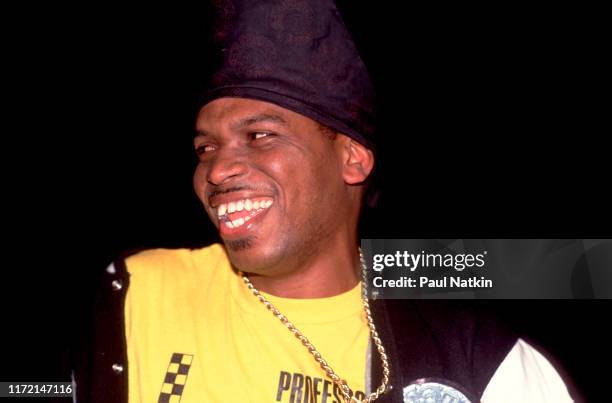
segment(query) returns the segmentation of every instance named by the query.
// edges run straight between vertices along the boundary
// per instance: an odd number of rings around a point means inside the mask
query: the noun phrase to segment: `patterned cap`
[[[220,97],[242,97],[270,102],[303,115],[350,137],[369,147],[373,147],[374,121],[374,92],[368,72],[334,2],[330,0],[222,0],[215,3],[217,14],[214,36],[215,46],[219,53],[219,63],[203,95],[202,105]]]

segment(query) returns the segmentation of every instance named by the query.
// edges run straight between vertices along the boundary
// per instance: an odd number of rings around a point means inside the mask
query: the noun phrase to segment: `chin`
[[[224,240],[229,259],[234,267],[244,272],[250,273],[261,274],[269,273],[272,268],[276,266],[278,261],[283,260],[279,256],[279,248],[271,247],[266,247],[258,244],[257,238],[253,237],[247,237],[234,240]]]

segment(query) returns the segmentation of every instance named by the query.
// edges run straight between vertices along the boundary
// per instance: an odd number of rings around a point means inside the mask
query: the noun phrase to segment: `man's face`
[[[240,98],[221,98],[207,104],[201,109],[196,123],[197,135],[194,142],[199,161],[194,177],[194,187],[209,216],[218,229],[234,266],[246,271],[261,274],[284,271],[284,267],[304,260],[326,242],[336,237],[347,217],[347,192],[342,173],[342,149],[338,141],[326,137],[313,120],[270,103]]]

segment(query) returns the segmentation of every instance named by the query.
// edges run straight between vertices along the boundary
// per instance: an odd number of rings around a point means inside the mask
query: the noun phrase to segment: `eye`
[[[252,140],[256,140],[268,137],[270,137],[274,136],[274,134],[269,132],[252,132],[248,134],[250,136]]]
[[[195,149],[196,155],[201,156],[214,150],[215,148],[216,147],[210,144],[203,144],[195,147]]]

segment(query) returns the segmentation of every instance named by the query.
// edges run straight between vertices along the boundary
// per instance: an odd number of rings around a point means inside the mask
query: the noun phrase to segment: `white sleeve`
[[[498,368],[491,379],[484,392],[481,401],[483,403],[544,403],[548,402],[560,403],[573,402],[565,384],[558,373],[547,359],[530,345],[520,338]]]

